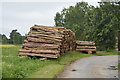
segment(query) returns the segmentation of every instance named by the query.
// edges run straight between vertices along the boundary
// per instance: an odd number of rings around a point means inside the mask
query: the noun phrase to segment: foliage
[[[101,2],[99,3],[99,7],[96,7],[89,5],[85,2],[77,2],[75,6],[71,6],[68,8],[64,8],[61,12],[57,12],[55,18],[55,22],[56,26],[61,26],[61,25],[72,30],[76,33],[76,39],[81,40],[95,41],[97,44],[97,48],[100,50],[107,50],[114,49],[115,47],[116,40],[117,30],[120,29],[120,17],[119,19],[120,11],[120,2],[116,3],[105,2]]]
[[[62,15],[61,17],[60,13],[57,12],[56,15],[55,19],[53,20],[55,20],[55,24],[58,26],[63,26],[62,19]]]
[[[17,29],[13,30],[12,31],[10,34],[10,44],[20,44],[21,42],[21,34],[17,32]]]
[[[17,28],[16,30],[12,30],[12,32],[10,34],[10,39],[7,38],[5,34],[0,34],[0,43],[3,44],[22,44],[26,37],[21,35],[18,31],[17,33]]]
[[[8,42],[8,37],[7,39],[6,35],[3,34],[2,36],[0,33],[0,43],[3,44],[7,44]]]
[[[95,36],[95,40],[98,45],[100,45],[97,47],[101,50],[107,50],[114,49],[115,48],[116,40],[116,36],[119,25],[118,27],[119,22],[118,24],[119,21],[114,13],[115,6],[117,7],[117,6],[112,4],[110,3],[100,3],[100,9],[99,7],[100,12],[98,14],[102,15],[101,16],[97,15],[98,16],[102,19],[98,21],[101,21],[98,23],[97,24],[95,27],[96,27],[95,35],[93,36]]]
[[[2,44],[2,35],[0,33],[0,44]]]

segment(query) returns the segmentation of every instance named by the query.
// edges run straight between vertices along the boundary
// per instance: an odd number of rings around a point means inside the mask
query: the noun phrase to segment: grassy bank
[[[2,47],[2,69],[3,67],[2,72],[3,70],[2,77],[5,78],[23,78],[27,77],[34,78],[52,78],[56,76],[54,75],[56,75],[63,69],[65,65],[70,63],[71,62],[84,57],[99,55],[114,55],[119,53],[115,51],[109,52],[99,52],[95,54],[85,54],[77,52],[69,52],[61,56],[60,58],[56,59],[51,59],[43,61],[41,61],[38,59],[34,58],[32,59],[28,57],[19,57],[18,55],[18,51],[21,47],[20,45],[18,46],[12,46],[14,45],[10,46],[9,44],[9,48],[7,45]]]

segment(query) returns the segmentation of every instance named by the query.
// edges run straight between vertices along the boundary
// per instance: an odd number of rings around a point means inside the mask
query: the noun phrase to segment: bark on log
[[[33,34],[41,34],[52,35],[56,35],[60,36],[61,34],[53,32],[47,32],[39,30],[30,30],[29,35],[30,33]]]
[[[76,51],[96,51],[96,49],[76,49]]]
[[[35,26],[42,27],[46,29],[62,29],[63,30],[67,28],[64,27],[50,27],[46,26],[48,27],[41,25],[33,25]]]
[[[94,46],[77,46],[77,49],[96,49],[96,47]]]
[[[60,31],[56,29],[46,29],[42,27],[34,26],[30,29],[37,30],[41,30],[47,32],[53,32],[57,33],[57,32],[61,34],[63,34],[63,31]]]
[[[32,50],[33,53],[39,53],[37,54],[44,53],[55,54],[59,54],[61,52],[57,50]]]
[[[35,38],[39,39],[52,40],[57,41],[62,41],[63,40],[63,38],[59,39],[47,37],[41,36],[32,35],[28,35],[27,38]],[[61,40],[61,39],[62,39],[62,40]]]
[[[27,40],[31,42],[33,42],[44,43],[57,44],[61,45],[61,42],[54,41],[50,40],[39,39],[35,38],[29,38],[28,36]]]
[[[51,38],[59,39],[63,39],[64,37],[64,35],[58,35],[60,36],[56,35],[53,35],[55,36],[51,35],[41,34],[31,34],[31,33],[27,36],[38,36]]]
[[[38,48],[39,47],[34,48],[36,47],[24,47],[24,49],[29,50],[33,49],[38,50],[60,50],[60,48],[56,48],[52,47],[48,48],[44,47],[46,48],[42,47]]]
[[[48,55],[44,54],[41,54],[29,53],[20,52],[19,55],[22,56],[37,56],[42,57],[53,58],[57,58],[61,55],[57,54],[53,55],[54,54],[46,54]]]
[[[61,45],[49,44],[37,43],[31,43],[33,42],[29,43],[31,42],[23,44],[23,47],[26,49],[32,49],[30,48],[35,49],[55,49],[59,50],[60,46]]]
[[[59,54],[61,52],[57,50],[37,50],[33,49],[29,50],[22,49],[20,50],[18,51],[20,52],[29,53],[33,53],[40,54],[45,53],[48,54],[46,53],[53,54]]]
[[[80,44],[77,43],[78,46],[95,46],[95,43],[78,43]]]
[[[23,46],[30,47],[28,46],[33,47],[56,47],[57,48],[61,46],[56,44],[51,44],[43,43],[45,44],[41,43],[30,42],[28,43],[23,44]]]
[[[24,39],[24,43],[27,43],[29,41],[25,40]]]
[[[95,45],[95,43],[94,42],[82,41],[76,41],[76,44],[79,45]]]
[[[19,52],[25,52],[28,53],[26,52],[30,53],[33,51],[31,50],[20,49]]]

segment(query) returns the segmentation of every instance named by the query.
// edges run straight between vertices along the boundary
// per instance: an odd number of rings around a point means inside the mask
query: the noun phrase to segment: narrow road
[[[118,55],[113,55],[109,56],[96,56],[85,58],[78,60],[67,66],[66,67],[61,74],[56,77],[58,78],[118,78],[118,72],[117,68],[118,62]]]

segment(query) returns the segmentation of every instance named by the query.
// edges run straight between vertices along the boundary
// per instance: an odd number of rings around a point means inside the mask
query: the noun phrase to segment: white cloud
[[[82,1],[91,2],[102,1],[100,0],[1,0],[1,2],[78,2]]]

